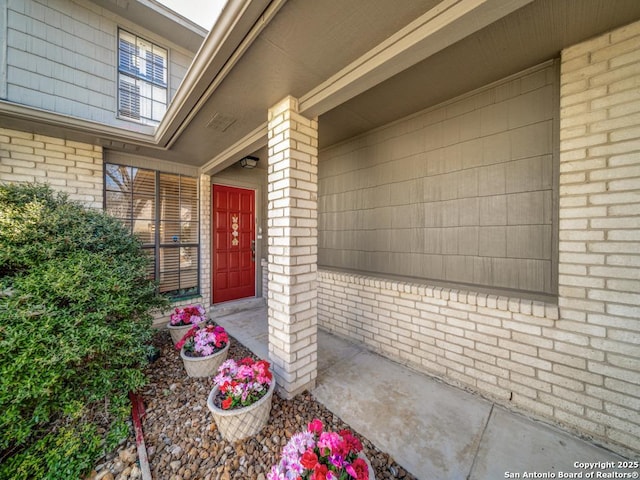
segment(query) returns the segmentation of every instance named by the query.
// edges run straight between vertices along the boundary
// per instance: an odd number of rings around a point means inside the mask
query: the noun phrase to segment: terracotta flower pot
[[[208,356],[200,357],[193,357],[186,355],[183,346],[180,352],[181,357],[186,371],[189,377],[207,377],[216,375],[218,369],[222,363],[226,360],[229,349],[230,342],[227,342],[226,346],[221,350]]]
[[[256,435],[267,424],[270,414],[273,393],[275,389],[276,382],[274,378],[266,394],[256,402],[249,406],[228,410],[224,410],[218,407],[213,403],[219,390],[217,386],[211,391],[208,398],[207,405],[212,413],[215,422],[223,438],[228,441],[232,442]]]

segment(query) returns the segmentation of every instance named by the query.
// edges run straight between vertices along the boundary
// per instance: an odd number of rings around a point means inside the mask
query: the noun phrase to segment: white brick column
[[[211,285],[211,250],[212,244],[211,233],[211,211],[212,207],[211,190],[211,176],[204,174],[200,174],[199,178],[200,190],[200,271],[200,292],[204,306],[207,308],[212,304]]]
[[[288,96],[269,110],[268,139],[269,155],[268,166],[268,291],[269,352],[278,384],[278,390],[281,396],[289,399],[304,390],[315,387],[317,369],[317,120],[310,120],[298,114],[298,100]]]

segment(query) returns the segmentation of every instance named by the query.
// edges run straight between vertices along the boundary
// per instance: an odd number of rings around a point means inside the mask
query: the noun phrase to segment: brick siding
[[[101,146],[77,142],[8,129],[0,129],[0,183],[48,183],[54,189],[67,193],[70,199],[81,202],[90,207],[99,209],[103,208],[103,152]]]
[[[573,340],[555,334],[555,326],[558,322],[558,305],[531,300],[439,287],[430,285],[327,270],[319,270],[319,324],[327,330],[363,343],[372,350],[414,368],[439,377],[457,386],[473,389],[506,404],[522,408],[544,416],[552,416],[555,399],[539,399],[538,392],[551,394],[554,374],[553,362],[577,354],[570,345],[567,352],[557,342]]]
[[[640,347],[640,207],[640,92],[638,85],[640,69],[640,21],[564,50],[562,57],[561,82],[560,175],[559,305],[562,319],[557,326],[557,335],[564,334],[571,345],[585,349],[583,355],[572,355],[573,366],[566,362],[554,366],[556,374],[573,380],[567,387],[556,386],[555,390],[577,404],[579,408],[554,408],[554,416],[565,423],[576,424],[609,440],[640,450]]]

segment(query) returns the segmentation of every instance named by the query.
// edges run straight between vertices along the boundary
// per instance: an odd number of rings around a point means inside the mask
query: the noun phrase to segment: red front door
[[[255,194],[253,190],[217,185],[213,185],[212,198],[213,212],[212,231],[213,229],[212,281],[213,303],[218,303],[242,298],[255,296]]]

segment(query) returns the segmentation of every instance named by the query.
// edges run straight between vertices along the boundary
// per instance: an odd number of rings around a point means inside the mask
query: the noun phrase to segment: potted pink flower
[[[283,448],[281,459],[279,463],[273,467],[267,476],[267,480],[287,480],[291,479],[312,480],[374,480],[375,476],[369,464],[362,453],[362,443],[349,430],[343,430],[337,433],[323,431],[324,426],[319,419],[315,419],[308,425],[307,432],[295,433]]]
[[[207,320],[206,311],[202,305],[197,304],[183,307],[177,307],[171,315],[167,327],[169,330],[174,346],[185,334],[185,333],[195,325]]]
[[[185,368],[189,377],[200,377],[213,376],[227,356],[229,348],[229,337],[223,327],[217,325],[209,324],[204,325],[200,324],[192,327],[175,346],[179,351]]]
[[[223,438],[230,441],[236,441],[257,434],[267,423],[271,408],[271,400],[276,383],[270,370],[270,363],[264,360],[255,361],[249,356],[237,362],[232,359],[226,360],[218,369],[218,374],[214,379],[214,386],[209,395],[207,405]]]

